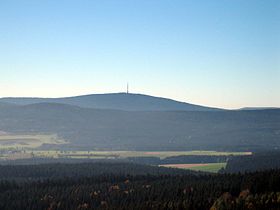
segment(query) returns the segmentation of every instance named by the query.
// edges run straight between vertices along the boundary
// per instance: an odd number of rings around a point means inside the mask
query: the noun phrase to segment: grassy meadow
[[[66,144],[65,140],[58,138],[58,136],[54,134],[4,134],[0,135],[0,149],[34,149],[39,147],[43,145],[44,144]]]
[[[87,151],[51,150],[43,150],[39,148],[43,145],[62,145],[67,143],[66,141],[60,138],[54,134],[15,134],[5,133],[1,132],[0,135],[0,160],[14,160],[18,159],[41,158],[56,158],[79,159],[121,159],[137,157],[139,158],[144,157],[152,157],[159,158],[162,160],[169,157],[184,156],[230,156],[251,155],[251,152],[236,152],[214,151],[205,151],[201,150],[187,151],[98,151],[93,148]],[[169,164],[161,165],[159,166],[168,167],[186,169],[194,170],[199,171],[216,172],[220,170],[221,168],[226,166],[225,162],[220,163],[179,164]]]
[[[225,162],[221,163],[211,163],[193,164],[167,164],[161,165],[159,166],[173,168],[186,169],[198,171],[202,171],[207,172],[217,173],[221,168],[225,168],[225,167],[227,163]]]
[[[179,156],[186,155],[195,155],[199,156],[203,155],[218,156],[244,155],[251,155],[251,152],[228,152],[206,151],[69,151],[47,150],[48,151],[41,150],[34,150],[33,153],[38,156],[43,157],[51,157],[74,158],[85,158],[102,159],[106,158],[111,159],[119,158],[140,157],[157,157],[161,159],[163,159],[169,157]]]

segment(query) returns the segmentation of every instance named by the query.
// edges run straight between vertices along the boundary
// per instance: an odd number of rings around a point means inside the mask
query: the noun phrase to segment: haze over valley
[[[219,109],[174,101],[169,99],[137,94],[116,93],[112,94],[91,95],[63,98],[50,99],[46,98],[4,98],[0,99],[1,108],[0,113],[1,120],[0,125],[0,130],[7,133],[24,135],[33,134],[46,134],[55,135],[64,140],[66,144],[58,144],[44,143],[35,149],[42,149],[95,150],[122,150],[163,151],[206,150],[229,151],[256,151],[260,149],[278,149],[280,145],[280,109],[232,110]]]

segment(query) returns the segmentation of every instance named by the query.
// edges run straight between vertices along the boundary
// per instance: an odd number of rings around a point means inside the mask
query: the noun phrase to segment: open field
[[[40,158],[54,158],[97,159],[114,159],[137,158],[143,158],[147,157],[152,158],[157,158],[164,159],[169,157],[182,156],[186,156],[190,155],[195,156],[214,156],[251,155],[251,152],[231,152],[209,151],[200,151],[196,150],[192,151],[99,151],[94,149],[86,151],[53,150],[39,150],[40,146],[45,145],[62,145],[68,143],[63,139],[59,138],[56,134],[15,134],[3,132],[0,132],[0,159],[12,160],[17,159]]]
[[[65,144],[66,142],[62,139],[58,138],[57,135],[53,134],[1,134],[0,137],[0,149],[32,149],[37,148],[43,145],[44,144]]]
[[[157,157],[161,159],[168,158],[166,157],[171,157],[185,155],[198,155],[196,156],[205,155],[217,156],[244,155],[250,155],[253,153],[249,152],[228,152],[206,151],[57,151],[53,150],[45,151],[42,150],[38,151],[34,150],[33,152],[35,156],[46,157],[51,157],[74,158],[94,158],[98,159],[103,158],[108,158],[113,159],[118,158],[141,157]]]
[[[178,156],[184,155],[188,156],[189,155],[204,156],[202,155],[221,156],[230,156],[251,155],[251,152],[227,152],[205,151],[158,151],[154,152],[148,151],[73,151],[51,150],[37,150],[35,146],[41,145],[46,142],[54,144],[61,144],[64,142],[58,140],[54,137],[39,135],[41,136],[37,136],[39,142],[29,141],[29,139],[24,139],[29,145],[23,145],[26,147],[16,147],[13,145],[12,150],[9,150],[11,147],[1,145],[1,139],[0,142],[0,147],[2,150],[1,159],[14,159],[29,158],[33,157],[38,158],[57,158],[94,159],[121,159],[137,157],[154,157],[162,159]],[[19,148],[16,151],[15,148]]]
[[[201,164],[169,164],[159,165],[163,167],[175,168],[184,169],[188,169],[198,171],[212,172],[215,173],[219,171],[222,168],[226,166],[226,163],[205,163]]]

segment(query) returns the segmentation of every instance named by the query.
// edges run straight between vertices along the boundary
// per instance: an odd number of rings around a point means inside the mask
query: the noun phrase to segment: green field
[[[12,159],[31,158],[35,157],[46,158],[69,158],[102,159],[121,159],[133,157],[154,157],[164,159],[168,157],[194,155],[200,156],[203,155],[212,156],[216,156],[247,155],[251,155],[251,152],[230,152],[208,151],[144,151],[98,151],[93,149],[88,151],[74,151],[52,150],[39,150],[40,146],[45,145],[61,145],[59,148],[64,144],[68,143],[63,139],[54,134],[17,134],[5,133],[1,132],[0,135],[0,152],[1,150],[0,159]],[[209,170],[215,170],[214,166],[209,165]]]
[[[224,163],[212,163],[194,164],[171,164],[161,165],[159,166],[174,168],[187,169],[196,171],[200,171],[216,173],[222,168],[226,168],[225,167],[227,163],[223,162]]]
[[[190,170],[200,171],[211,172],[215,173],[219,171],[221,168],[225,168],[227,163],[208,163],[208,165],[202,166],[195,166],[189,169],[192,169]]]

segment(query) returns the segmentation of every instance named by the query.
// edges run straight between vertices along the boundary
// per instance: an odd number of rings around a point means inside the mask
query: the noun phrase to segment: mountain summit
[[[26,105],[38,103],[59,103],[72,105],[77,106],[84,108],[107,109],[111,109],[129,111],[216,111],[220,110],[220,109],[203,106],[182,102],[177,101],[170,99],[140,94],[124,93],[111,93],[109,94],[94,94],[77,96],[60,98],[1,98],[0,102],[4,102],[16,104],[21,105]]]

